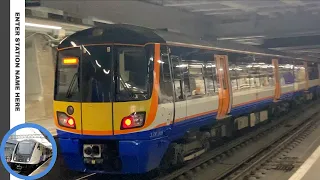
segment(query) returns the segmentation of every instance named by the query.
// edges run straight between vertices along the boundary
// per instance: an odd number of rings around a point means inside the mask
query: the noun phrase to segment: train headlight
[[[72,106],[68,106],[67,108],[67,112],[70,116],[71,115],[74,113],[74,108]]]
[[[145,114],[147,113],[143,112],[135,112],[130,115],[123,118],[122,121],[120,129],[126,129],[142,127],[144,125],[145,121]]]
[[[14,158],[15,162],[17,158],[15,156]]]
[[[30,161],[30,157],[29,159],[28,157],[26,161],[29,162]]]
[[[84,153],[88,155],[91,155],[92,153],[92,148],[91,147],[87,147],[84,149]]]
[[[75,120],[70,116],[69,116],[63,112],[57,112],[57,117],[59,125],[63,126],[64,127],[71,128],[75,129],[76,127]]]

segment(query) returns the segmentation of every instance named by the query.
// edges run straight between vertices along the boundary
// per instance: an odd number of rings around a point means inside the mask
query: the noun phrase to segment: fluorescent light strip
[[[62,29],[62,27],[54,26],[40,24],[28,23],[26,21],[25,25],[27,26],[36,27],[42,28],[53,29]]]

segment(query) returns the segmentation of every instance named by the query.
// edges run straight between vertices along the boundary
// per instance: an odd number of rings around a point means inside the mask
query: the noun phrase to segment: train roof
[[[74,33],[66,38],[58,45],[58,49],[68,48],[74,46],[94,44],[115,43],[123,44],[127,44],[144,45],[148,43],[167,43],[171,45],[178,46],[193,47],[203,49],[210,49],[218,51],[224,51],[234,53],[250,54],[255,55],[269,56],[277,58],[283,58],[314,61],[320,61],[316,58],[303,58],[295,55],[273,50],[261,48],[254,46],[247,45],[236,43],[221,41],[217,41],[213,42],[204,40],[199,38],[188,36],[181,33],[171,32],[166,30],[154,29],[147,28],[133,25],[123,24],[105,24],[105,25],[94,27]]]
[[[6,142],[6,143],[11,144],[17,144],[19,142],[16,140],[8,139]]]
[[[33,139],[24,139],[18,142],[30,141],[33,142],[37,143],[39,142]]]
[[[58,47],[59,49],[63,48],[70,47],[72,42],[78,45],[97,44],[110,43],[133,44],[140,45],[144,45],[151,42],[161,43],[165,43],[164,39],[152,31],[152,29],[131,25],[121,24],[106,24],[101,26],[87,29],[77,32],[71,35],[65,39],[60,43]]]
[[[44,146],[51,148],[51,146],[46,145],[41,142],[38,141],[34,139],[25,139],[21,141],[18,142],[24,142],[25,141],[37,143],[42,144]]]

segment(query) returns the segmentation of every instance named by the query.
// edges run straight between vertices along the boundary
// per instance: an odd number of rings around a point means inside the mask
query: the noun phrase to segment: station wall
[[[53,108],[52,104],[53,100],[54,80],[54,61],[55,49],[49,46],[48,39],[43,35],[39,34],[27,33],[26,31],[26,97],[26,122],[31,122],[43,125],[47,123],[53,124]]]

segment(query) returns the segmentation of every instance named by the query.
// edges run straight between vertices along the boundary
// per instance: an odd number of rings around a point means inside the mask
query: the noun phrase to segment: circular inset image
[[[57,156],[57,146],[55,141],[53,137],[49,131],[43,127],[37,124],[25,123],[14,127],[8,132],[7,132],[2,141],[0,150],[2,163],[9,173],[21,179],[30,180],[38,179],[44,176],[51,170],[55,163]]]

